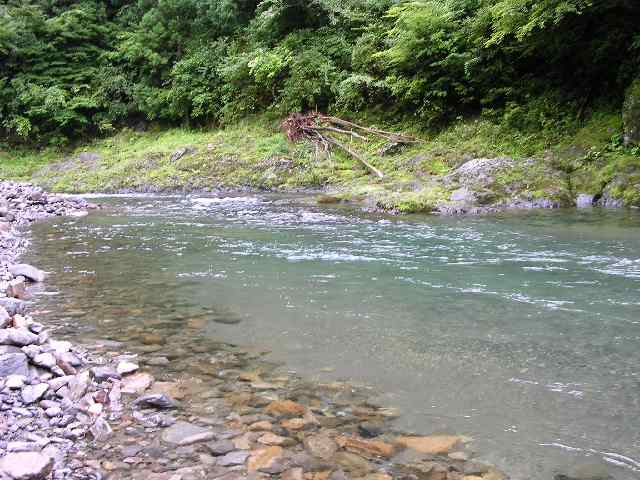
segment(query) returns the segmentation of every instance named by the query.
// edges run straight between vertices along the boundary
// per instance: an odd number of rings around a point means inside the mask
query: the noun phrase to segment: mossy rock
[[[624,129],[624,139],[625,145],[640,145],[640,78],[635,80],[627,90],[622,113]]]

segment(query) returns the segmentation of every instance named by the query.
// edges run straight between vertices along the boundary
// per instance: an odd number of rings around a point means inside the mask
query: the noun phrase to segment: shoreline
[[[466,446],[469,439],[455,435],[417,436],[392,431],[388,423],[397,413],[370,403],[365,394],[346,384],[314,384],[265,366],[261,354],[188,333],[168,346],[164,337],[132,324],[132,336],[144,336],[141,345],[103,340],[84,346],[49,339],[45,328],[24,312],[23,302],[2,300],[2,304],[13,305],[0,332],[3,354],[22,360],[23,376],[1,377],[2,417],[7,428],[0,447],[0,478],[140,478],[159,480],[270,478],[317,480],[351,478],[382,480],[397,478],[437,480],[500,480],[508,478],[493,466],[473,460]],[[25,203],[48,206],[48,196],[29,186],[23,189],[36,191],[35,200],[12,202],[19,210],[11,223],[25,225],[54,214],[84,215],[90,205],[80,200],[63,200],[64,209],[33,217]],[[12,262],[28,247],[25,237],[13,232],[2,236],[2,254]],[[189,356],[184,374],[169,373],[167,365],[180,365],[181,356]],[[16,330],[25,335],[16,346]],[[9,184],[0,184],[0,199]],[[3,241],[11,235],[14,243]]]

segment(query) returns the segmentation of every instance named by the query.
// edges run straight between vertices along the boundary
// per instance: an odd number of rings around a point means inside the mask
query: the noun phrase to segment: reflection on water
[[[613,466],[616,479],[629,479],[640,473],[640,216],[633,212],[549,212],[474,218],[411,217],[396,219],[359,215],[343,208],[313,208],[278,198],[238,197],[229,199],[138,197],[105,200],[114,207],[81,219],[65,219],[35,226],[33,261],[55,273],[37,300],[53,319],[73,324],[80,335],[132,338],[144,347],[146,334],[160,331],[169,343],[174,336],[200,336],[272,349],[272,358],[312,378],[345,378],[371,383],[382,393],[379,400],[402,409],[399,427],[424,433],[449,432],[470,434],[483,457],[502,466],[516,478],[548,478],[568,464],[603,460]]]

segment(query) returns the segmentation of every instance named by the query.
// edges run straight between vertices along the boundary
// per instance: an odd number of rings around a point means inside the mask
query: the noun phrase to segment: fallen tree
[[[360,125],[343,119],[314,112],[304,114],[300,113],[294,113],[288,116],[282,123],[282,127],[290,141],[294,142],[303,141],[309,141],[322,151],[329,153],[334,146],[360,162],[378,177],[383,178],[384,174],[367,160],[361,152],[344,143],[344,139],[368,142],[374,139],[384,139],[389,143],[378,153],[383,154],[391,148],[397,146],[419,143],[420,140],[409,136]]]

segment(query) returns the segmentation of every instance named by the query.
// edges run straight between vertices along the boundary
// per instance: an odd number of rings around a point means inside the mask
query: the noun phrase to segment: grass
[[[612,184],[611,193],[634,203],[640,201],[636,185],[640,180],[640,155],[613,142],[621,127],[618,115],[600,111],[579,129],[557,141],[558,133],[526,133],[510,130],[489,119],[460,120],[442,131],[429,134],[421,133],[412,124],[380,125],[384,128],[420,135],[424,142],[384,156],[377,154],[384,141],[355,145],[368,160],[385,173],[385,179],[374,178],[357,160],[338,152],[329,156],[316,152],[311,145],[289,143],[275,120],[262,116],[251,117],[223,129],[157,129],[141,132],[125,129],[116,134],[65,152],[50,149],[38,152],[23,149],[0,152],[0,178],[32,180],[53,191],[74,192],[161,191],[231,189],[245,188],[279,190],[322,189],[337,193],[343,199],[364,201],[373,206],[399,212],[429,211],[440,202],[448,200],[450,191],[437,180],[470,158],[505,156],[523,160],[515,168],[497,175],[493,186],[497,196],[508,195],[515,188],[527,191],[531,197],[547,196],[570,203],[576,192],[600,192],[605,185]]]

